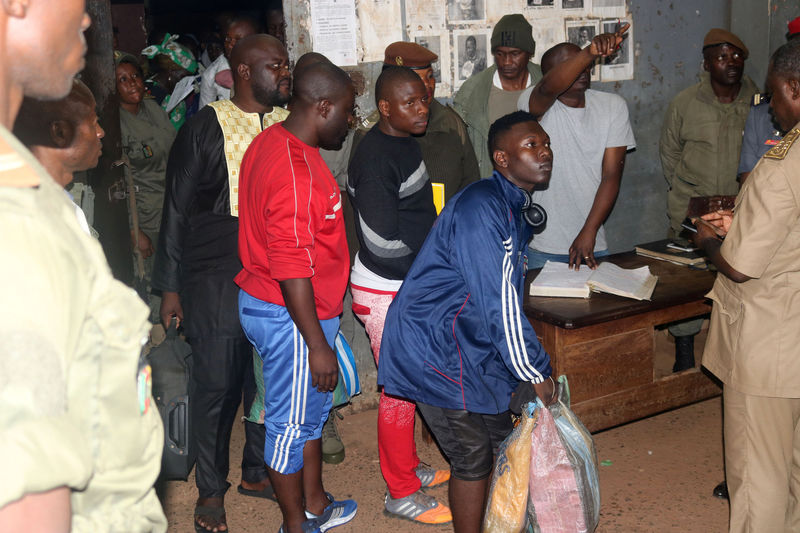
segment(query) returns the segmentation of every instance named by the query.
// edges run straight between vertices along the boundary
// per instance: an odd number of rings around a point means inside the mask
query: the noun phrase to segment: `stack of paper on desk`
[[[635,246],[635,252],[640,255],[670,262],[677,264],[697,266],[705,264],[706,259],[694,250],[681,249],[676,246],[671,246],[673,241],[668,239]]]
[[[634,269],[624,269],[610,262],[601,262],[596,270],[592,270],[583,265],[578,271],[569,269],[567,264],[547,261],[541,271],[530,285],[530,295],[535,296],[564,297],[578,297],[589,298],[591,291],[604,292],[638,300],[649,300],[657,282],[658,278],[652,275],[647,266]]]

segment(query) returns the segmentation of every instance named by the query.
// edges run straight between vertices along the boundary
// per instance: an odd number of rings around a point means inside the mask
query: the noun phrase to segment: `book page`
[[[602,262],[592,274],[586,283],[594,290],[640,300],[649,300],[655,287],[658,278],[652,275],[646,265],[635,269],[624,269],[610,262]]]
[[[579,270],[570,270],[567,263],[547,261],[530,286],[530,295],[537,296],[590,297],[590,290],[586,282],[594,271],[585,266]]]

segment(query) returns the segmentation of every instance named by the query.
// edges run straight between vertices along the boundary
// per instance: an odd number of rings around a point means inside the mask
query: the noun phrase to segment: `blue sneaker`
[[[353,500],[348,500],[336,501],[331,494],[326,493],[326,496],[331,503],[324,510],[322,514],[318,515],[306,511],[306,516],[309,520],[304,523],[304,533],[306,532],[305,528],[305,524],[312,523],[316,529],[309,530],[309,533],[318,531],[319,533],[323,533],[328,530],[337,526],[343,525],[353,519],[357,511],[357,503]]]

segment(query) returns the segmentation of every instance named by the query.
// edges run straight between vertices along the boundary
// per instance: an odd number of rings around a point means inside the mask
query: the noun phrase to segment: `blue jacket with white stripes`
[[[551,375],[550,360],[521,308],[526,270],[526,250],[533,231],[520,215],[526,193],[495,171],[492,177],[472,184],[450,199],[436,221],[387,313],[378,368],[378,380],[386,393],[445,408],[495,415],[507,410],[511,394],[520,381],[541,382]]]

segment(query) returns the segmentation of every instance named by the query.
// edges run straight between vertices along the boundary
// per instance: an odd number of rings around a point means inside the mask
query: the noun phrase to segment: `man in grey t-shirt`
[[[551,48],[542,57],[543,80],[519,97],[518,108],[535,114],[550,137],[554,156],[552,178],[547,189],[534,191],[532,198],[548,212],[548,221],[544,230],[533,238],[529,252],[529,268],[539,268],[549,259],[568,263],[577,269],[583,262],[592,269],[597,266],[596,257],[608,253],[603,224],[614,204],[618,193],[627,150],[635,148],[635,141],[628,117],[627,104],[617,95],[590,90],[590,68],[596,58],[612,55],[623,38],[627,25],[614,34],[604,34],[594,37],[590,45],[582,50],[574,44],[562,43]]]

